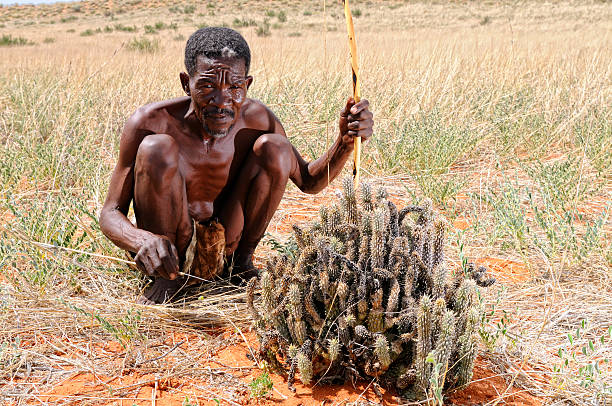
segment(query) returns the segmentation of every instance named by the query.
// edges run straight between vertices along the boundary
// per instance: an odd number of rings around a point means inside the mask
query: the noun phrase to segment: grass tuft
[[[18,46],[29,45],[33,45],[35,44],[31,41],[25,38],[21,37],[14,37],[10,34],[6,34],[1,36],[0,39],[0,46]]]
[[[127,44],[127,49],[144,53],[154,53],[160,50],[160,42],[157,38],[152,40],[145,37],[139,38],[132,38]]]

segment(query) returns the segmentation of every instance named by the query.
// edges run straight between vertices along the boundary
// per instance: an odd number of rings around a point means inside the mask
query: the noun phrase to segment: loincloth
[[[193,284],[201,282],[205,280],[212,280],[223,273],[225,257],[225,230],[223,225],[216,220],[210,220],[205,223],[193,222],[193,231],[191,240],[186,252],[186,256],[181,270],[188,278],[188,284]],[[126,257],[132,261],[136,254],[126,250]],[[135,270],[139,270],[136,265],[129,265]],[[190,274],[196,278],[189,278]]]
[[[188,275],[192,275],[196,278],[191,278],[190,282],[195,283],[202,282],[202,279],[207,280],[212,280],[223,272],[225,256],[225,230],[223,225],[216,220],[210,220],[203,224],[194,220],[194,227],[191,241],[187,249],[182,271]]]

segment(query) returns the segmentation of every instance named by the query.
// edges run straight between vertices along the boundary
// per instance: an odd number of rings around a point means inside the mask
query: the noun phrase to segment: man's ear
[[[252,83],[253,81],[253,77],[251,76],[247,76],[246,79],[246,85],[247,91],[248,89]]]
[[[181,72],[180,75],[180,79],[182,87],[185,92],[189,97],[190,95],[190,86],[189,88],[190,79],[189,75],[185,72]]]

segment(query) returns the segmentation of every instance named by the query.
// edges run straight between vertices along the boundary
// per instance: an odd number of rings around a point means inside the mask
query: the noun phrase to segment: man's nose
[[[210,104],[215,105],[213,106],[221,107],[229,105],[231,101],[229,91],[226,89],[221,88],[214,92],[213,96],[210,101]]]

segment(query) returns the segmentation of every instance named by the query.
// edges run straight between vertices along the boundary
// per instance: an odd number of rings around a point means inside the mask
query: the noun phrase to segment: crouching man
[[[139,269],[155,280],[138,301],[144,304],[161,303],[170,299],[185,283],[185,274],[197,275],[198,279],[210,279],[230,273],[247,278],[256,271],[252,263],[252,255],[281,200],[289,178],[305,193],[318,193],[336,176],[352,153],[355,137],[369,138],[372,133],[373,119],[366,99],[356,103],[350,98],[340,114],[338,139],[323,156],[312,162],[306,162],[288,140],[282,125],[269,108],[258,101],[245,97],[254,77],[248,75],[251,57],[248,45],[240,34],[228,28],[208,27],[196,31],[187,42],[185,52],[185,71],[179,75],[186,97],[152,103],[138,109],[126,122],[121,138],[118,162],[112,175],[108,195],[100,215],[100,225],[104,234],[119,247],[131,253]],[[132,199],[137,225],[132,224],[126,216]]]

